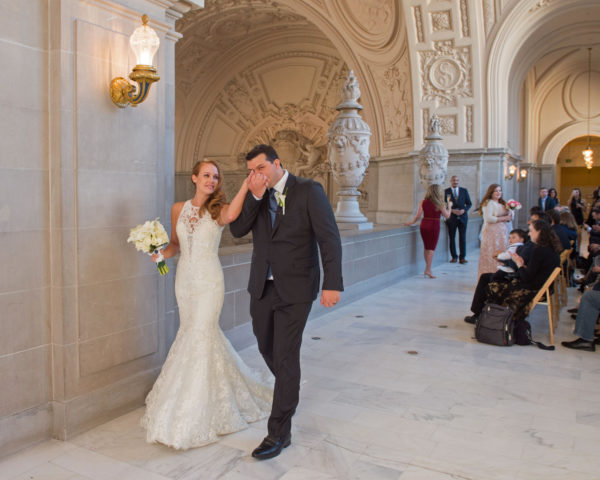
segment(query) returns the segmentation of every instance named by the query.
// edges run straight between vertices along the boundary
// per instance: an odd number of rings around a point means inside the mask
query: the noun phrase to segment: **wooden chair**
[[[556,267],[530,303],[530,311],[532,311],[537,304],[547,305],[550,336],[550,343],[554,346],[554,332],[558,323],[559,315],[559,305],[557,285],[557,279],[563,269],[560,267]],[[554,285],[554,292],[550,294],[550,288],[553,283]],[[546,301],[541,301],[544,295],[545,295]]]
[[[569,259],[573,249],[563,250],[560,255],[560,261],[561,271],[559,280],[560,292],[559,298],[561,306],[565,306],[568,301],[568,290],[567,292],[568,284],[568,265]]]

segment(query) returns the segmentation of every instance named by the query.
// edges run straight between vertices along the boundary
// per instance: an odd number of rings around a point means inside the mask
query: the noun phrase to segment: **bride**
[[[196,193],[191,200],[175,203],[171,209],[172,233],[170,243],[162,253],[166,259],[180,252],[175,283],[175,290],[180,316],[180,327],[160,374],[146,400],[146,410],[140,424],[147,430],[147,441],[161,443],[177,449],[198,447],[218,440],[218,436],[238,431],[247,427],[249,423],[267,417],[270,413],[273,393],[270,378],[259,379],[243,362],[224,335],[218,324],[224,297],[224,278],[218,255],[218,248],[223,227],[238,217],[250,183],[267,181],[261,174],[251,173],[231,202],[226,205],[224,193],[221,189],[223,179],[217,165],[210,161],[200,161],[193,167],[192,181],[196,187]]]

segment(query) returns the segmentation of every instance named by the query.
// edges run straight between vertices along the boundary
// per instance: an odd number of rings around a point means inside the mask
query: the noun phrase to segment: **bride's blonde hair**
[[[198,176],[203,165],[207,164],[211,164],[217,169],[218,179],[217,185],[214,191],[200,208],[200,216],[207,210],[213,220],[217,220],[220,214],[222,208],[226,202],[226,196],[222,189],[222,184],[223,180],[219,166],[214,161],[205,159],[197,162],[192,169],[192,175]]]

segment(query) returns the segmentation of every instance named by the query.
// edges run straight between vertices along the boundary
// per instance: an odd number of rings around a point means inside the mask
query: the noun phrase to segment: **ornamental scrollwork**
[[[437,101],[443,106],[455,106],[457,97],[473,97],[471,74],[471,51],[469,46],[455,47],[452,39],[444,41],[434,42],[434,50],[420,52],[420,64],[423,92],[422,101]]]

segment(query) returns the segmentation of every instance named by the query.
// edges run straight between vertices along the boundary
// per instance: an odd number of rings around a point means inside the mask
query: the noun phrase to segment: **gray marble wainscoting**
[[[366,296],[406,277],[420,273],[424,270],[423,247],[418,225],[410,228],[394,226],[380,225],[369,231],[342,231],[344,292],[342,294],[340,306]],[[250,297],[246,290],[250,266],[252,248],[251,244],[220,248],[220,258],[224,269],[226,294],[220,324],[237,348],[244,348],[255,341],[250,324],[249,307]],[[474,257],[468,254],[479,247],[479,233],[481,226],[481,217],[475,217],[470,220],[467,231],[467,257],[476,263],[478,259],[478,252]],[[450,260],[447,231],[442,221],[439,240],[434,259],[434,267]],[[309,320],[323,315],[327,310],[319,304],[320,297],[314,302]]]

